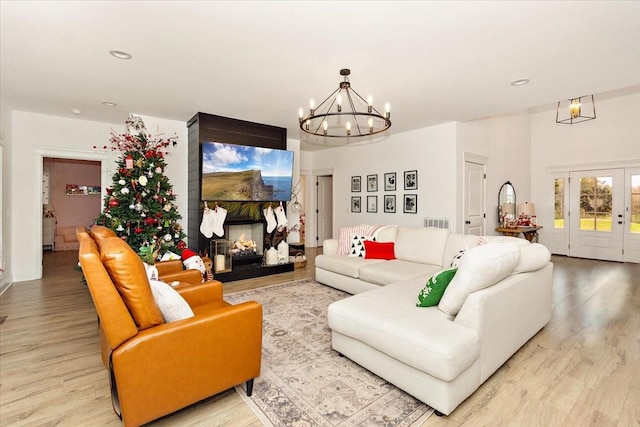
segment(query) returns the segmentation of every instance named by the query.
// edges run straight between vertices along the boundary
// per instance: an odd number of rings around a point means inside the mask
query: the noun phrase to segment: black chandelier
[[[308,114],[304,116],[304,110],[299,107],[299,121],[301,129],[310,134],[325,137],[359,137],[368,136],[383,132],[391,126],[389,102],[385,104],[385,111],[384,115],[380,113],[373,107],[371,94],[366,100],[353,89],[349,81],[350,69],[342,69],[339,74],[345,78],[339,83],[339,87],[320,104],[316,107],[313,99],[311,99]]]
[[[576,124],[585,121],[596,119],[594,96],[592,95],[586,95],[580,97],[568,99],[568,100],[558,102],[556,118],[556,123],[561,124]]]

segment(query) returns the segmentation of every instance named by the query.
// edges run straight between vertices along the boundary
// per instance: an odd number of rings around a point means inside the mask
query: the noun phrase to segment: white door
[[[569,210],[570,236],[569,256],[576,257],[618,261],[623,261],[624,205],[624,169],[604,169],[586,171],[570,172],[570,206]]]
[[[545,235],[547,236],[545,244],[552,254],[564,255],[568,255],[569,243],[569,223],[567,216],[569,205],[569,172],[550,173],[550,187],[553,198],[551,202],[554,207],[552,221],[547,221],[544,226]]]
[[[626,170],[625,189],[624,236],[624,261],[629,262],[640,263],[640,168],[631,168]]]
[[[331,239],[333,236],[333,204],[332,181],[332,176],[318,176],[317,179],[317,233],[316,240],[318,246],[322,246],[324,240]]]
[[[464,199],[464,221],[463,234],[477,235],[481,236],[485,234],[485,195],[485,165],[467,161],[465,161],[465,176]]]

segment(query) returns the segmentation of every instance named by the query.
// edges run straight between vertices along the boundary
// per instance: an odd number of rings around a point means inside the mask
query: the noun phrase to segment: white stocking
[[[215,212],[212,226],[213,233],[220,237],[224,236],[224,228],[223,228],[227,213],[227,210],[221,207],[216,207],[214,211]]]
[[[274,217],[274,213],[272,207],[270,206],[267,208],[262,210],[265,217],[267,224],[267,232],[270,233],[276,228],[276,218]]]
[[[213,234],[213,220],[214,212],[205,205],[205,209],[204,209],[202,221],[200,226],[200,230],[203,235],[207,238],[211,238]]]
[[[277,223],[279,230],[281,230],[287,227],[288,223],[287,217],[283,207],[280,204],[280,206],[276,208],[275,212],[276,212]]]

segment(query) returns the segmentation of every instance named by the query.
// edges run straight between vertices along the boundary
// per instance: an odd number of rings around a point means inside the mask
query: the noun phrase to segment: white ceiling
[[[450,121],[464,121],[527,111],[533,108],[551,108],[558,100],[583,95],[640,91],[640,1],[388,1],[234,1],[0,1],[0,88],[3,108],[121,124],[130,112],[186,122],[198,111],[288,128],[288,137],[303,140],[302,149],[310,148],[298,126],[297,109],[313,97],[320,101],[338,87],[340,68],[351,68],[351,86],[364,96],[372,92],[378,110],[388,100],[392,107],[391,135]],[[107,53],[111,48],[132,53],[132,60],[117,60]],[[509,82],[528,77],[530,84],[515,88]],[[105,107],[103,101],[118,103],[117,107]],[[72,109],[82,110],[80,115],[73,115]]]

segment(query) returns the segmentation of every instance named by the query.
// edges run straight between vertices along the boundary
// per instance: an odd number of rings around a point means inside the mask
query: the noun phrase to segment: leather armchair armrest
[[[195,317],[165,324],[144,330],[114,351],[112,355],[112,362],[125,425],[139,425],[259,376],[260,369],[262,338],[262,306],[254,301],[220,308],[211,307],[209,312],[205,306]]]
[[[202,306],[214,302],[223,301],[223,287],[221,282],[217,281],[209,281],[207,282],[194,284],[186,283],[181,283],[174,288],[187,302],[191,308]]]
[[[162,261],[155,263],[155,265],[158,271],[159,276],[161,276],[172,273],[183,271],[183,264],[181,260],[175,259],[177,260],[172,260]]]
[[[164,274],[159,271],[158,270],[159,280],[169,284],[175,281],[184,282],[194,284],[201,283],[203,278],[202,274],[199,270],[195,269],[190,269],[171,273]]]

